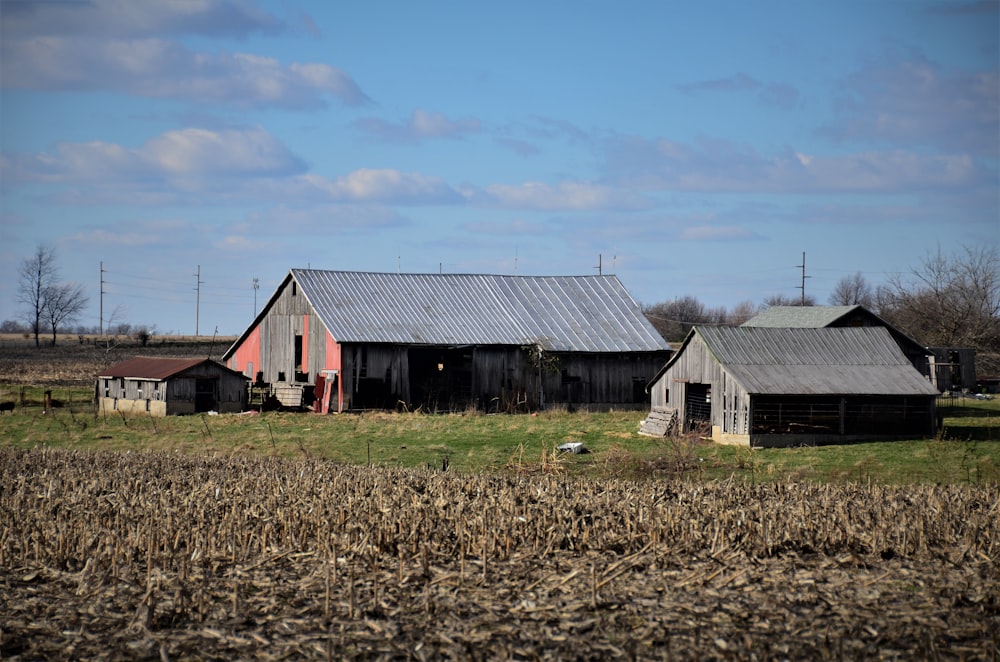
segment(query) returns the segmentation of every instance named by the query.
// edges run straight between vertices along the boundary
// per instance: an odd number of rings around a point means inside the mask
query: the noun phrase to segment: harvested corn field
[[[0,614],[0,657],[7,659],[552,659],[995,658],[1000,640],[1000,494],[995,486],[962,487],[846,485],[585,481],[553,476],[461,476],[429,471],[346,466],[319,460],[1,449],[0,459]]]

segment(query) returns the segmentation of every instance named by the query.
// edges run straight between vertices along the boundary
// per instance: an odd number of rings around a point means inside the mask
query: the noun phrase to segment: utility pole
[[[257,292],[259,288],[259,278],[254,276],[252,283],[252,287],[254,294],[254,318],[256,317],[257,311]]]
[[[599,258],[597,266],[595,268],[597,271],[599,276],[602,275],[602,254],[599,254]]]
[[[196,279],[196,329],[195,336],[199,337],[200,299],[200,286],[204,283],[200,279],[200,264],[197,268]]]
[[[801,291],[801,296],[800,305],[805,306],[805,279],[812,277],[806,275],[806,254],[804,251],[802,254],[802,265],[797,265],[801,270],[801,284],[799,288]]]
[[[103,316],[103,300],[105,292],[104,289],[104,275],[106,272],[103,266],[103,260],[100,263],[100,287],[99,322],[100,334],[103,338],[104,333],[104,329],[103,325],[104,321]]]

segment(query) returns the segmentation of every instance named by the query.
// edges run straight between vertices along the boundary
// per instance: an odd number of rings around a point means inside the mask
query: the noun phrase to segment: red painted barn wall
[[[262,370],[261,365],[261,355],[260,326],[254,328],[237,349],[234,354],[230,359],[229,366],[231,370],[241,372],[251,379],[255,378],[257,372]],[[252,370],[248,372],[247,367],[252,362]]]
[[[325,333],[325,358],[323,370],[334,370],[338,371],[338,376],[336,380],[336,393],[334,394],[336,410],[339,412],[343,410],[343,388],[340,372],[342,368],[341,347],[327,330]],[[324,399],[321,411],[324,413],[329,413],[328,403],[329,399],[329,389],[327,395]]]

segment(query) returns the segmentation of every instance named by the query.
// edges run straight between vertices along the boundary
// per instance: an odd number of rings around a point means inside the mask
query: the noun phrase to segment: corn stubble
[[[1000,496],[996,486],[900,487],[849,485],[585,481],[550,475],[464,475],[260,457],[195,457],[164,453],[125,453],[0,449],[0,658],[13,659],[151,658],[156,659],[551,659],[996,658],[1000,628]]]

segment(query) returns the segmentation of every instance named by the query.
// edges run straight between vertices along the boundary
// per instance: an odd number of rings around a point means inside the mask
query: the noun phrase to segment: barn
[[[936,390],[913,366],[885,327],[782,328],[744,327],[694,327],[681,346],[648,385],[653,420],[671,420],[682,430],[704,429],[717,442],[764,447],[930,437],[934,435]]]
[[[121,412],[125,414],[141,413],[156,416],[201,413],[212,411],[220,413],[237,413],[244,409],[247,398],[247,380],[242,374],[230,370],[220,363],[207,358],[185,358],[137,357],[111,366],[97,374],[96,399],[100,413]]]
[[[929,378],[939,391],[956,390],[972,390],[976,387],[975,350],[968,348],[938,347],[926,347],[860,304],[845,306],[771,306],[743,324],[743,326],[786,328],[868,327],[878,326],[885,327],[910,361],[919,372]]]
[[[646,407],[645,385],[670,355],[671,349],[648,321],[616,276],[539,277],[502,275],[384,273],[294,269],[289,272],[253,322],[222,356],[229,368],[251,378],[258,398],[275,397],[285,406],[307,406],[320,413],[370,409],[516,411],[556,405],[591,408]]]
[[[741,326],[779,328],[831,328],[854,327],[885,327],[914,367],[922,374],[931,375],[930,351],[924,347],[920,343],[863,306],[859,305],[846,305],[844,306],[772,306],[765,309],[747,321]]]

